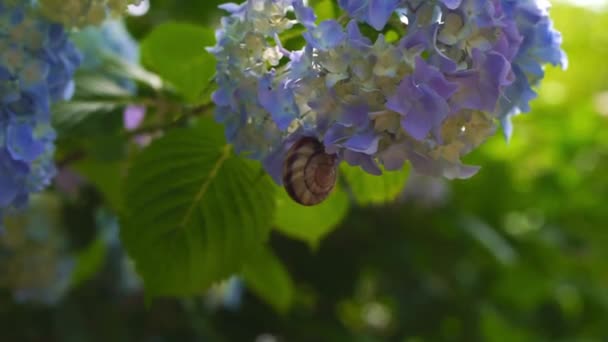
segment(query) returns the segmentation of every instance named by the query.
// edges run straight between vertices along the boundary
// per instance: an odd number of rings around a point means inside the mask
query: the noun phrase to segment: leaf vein
[[[225,145],[220,156],[209,173],[207,179],[203,183],[200,189],[195,196],[191,204],[188,208],[185,214],[183,219],[179,225],[180,228],[185,227],[190,219],[196,207],[203,198],[209,187],[212,181],[214,180],[225,161],[229,158],[230,154],[230,145]]]

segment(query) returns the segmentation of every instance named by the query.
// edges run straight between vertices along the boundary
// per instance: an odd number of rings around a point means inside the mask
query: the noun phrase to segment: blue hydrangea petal
[[[453,10],[459,7],[461,4],[463,0],[441,0],[444,5],[448,8]]]
[[[351,151],[360,152],[368,155],[372,155],[376,153],[378,149],[378,145],[380,137],[376,135],[374,131],[367,131],[365,132],[359,133],[353,136],[344,143],[343,146]]]
[[[337,121],[347,127],[355,126],[356,127],[362,128],[369,123],[369,115],[368,117],[369,110],[369,106],[366,104],[359,104],[355,105],[347,105],[342,108],[342,112]]]
[[[356,21],[352,20],[347,24],[346,30],[347,34],[347,38],[350,44],[354,47],[361,48],[365,49],[371,47],[372,43],[370,39],[364,36],[361,32]]]
[[[394,11],[399,7],[401,0],[340,0],[339,5],[354,18],[367,23],[375,29],[379,31],[383,29]]]
[[[248,4],[246,2],[241,4],[232,3],[228,3],[220,4],[218,8],[231,13],[232,14],[238,13],[244,11],[246,7],[244,7]]]
[[[400,3],[400,0],[369,0],[368,18],[367,21],[372,27],[379,31],[382,30],[395,10],[396,10]]]
[[[354,166],[359,166],[365,171],[370,174],[375,175],[381,175],[382,171],[375,160],[373,156],[363,153],[350,150],[346,149],[343,158],[349,165]]]
[[[317,18],[312,8],[308,7],[304,5],[303,0],[294,0],[293,3],[294,11],[297,19],[304,27],[308,28],[312,28],[315,26],[315,22]]]
[[[325,146],[340,145],[350,137],[352,130],[348,126],[341,124],[334,124],[325,133],[323,142]]]
[[[274,75],[270,74],[266,74],[260,81],[258,85],[258,100],[261,106],[268,111],[279,128],[281,130],[286,130],[294,119],[299,115],[299,111],[295,101],[293,92],[286,83],[273,84]]]
[[[6,144],[8,150],[14,160],[29,162],[32,162],[44,152],[45,148],[44,144],[34,138],[32,127],[26,124],[9,124],[7,129]]]
[[[366,8],[367,10],[368,2],[370,0],[339,0],[338,3],[340,7],[350,14],[350,16],[358,19],[364,22],[367,14]]]
[[[227,106],[231,105],[232,101],[232,93],[229,88],[223,87],[218,89],[212,93],[212,101],[218,106]]]
[[[304,33],[303,36],[310,45],[315,48],[321,50],[327,50],[335,47],[341,43],[346,37],[344,30],[338,22],[334,20],[325,20],[316,27]]]
[[[513,67],[513,71],[515,75],[515,80],[505,91],[499,102],[499,106],[497,110],[501,118],[506,115],[522,112],[528,112],[530,108],[529,102],[537,97],[537,93],[532,88],[526,76],[519,66],[515,65]]]
[[[23,186],[23,182],[20,182],[14,177],[22,172],[27,172],[27,170],[15,168],[15,161],[13,161],[8,152],[0,148],[0,208],[11,206],[18,193],[20,192]],[[1,209],[0,213],[2,213]]]

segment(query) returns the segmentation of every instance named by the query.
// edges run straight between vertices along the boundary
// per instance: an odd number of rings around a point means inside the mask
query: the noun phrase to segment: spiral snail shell
[[[325,154],[324,147],[316,138],[304,137],[297,141],[288,151],[283,166],[283,181],[285,189],[291,198],[298,203],[307,206],[312,206],[321,203],[330,193],[336,184],[337,176],[337,159],[336,155]]]

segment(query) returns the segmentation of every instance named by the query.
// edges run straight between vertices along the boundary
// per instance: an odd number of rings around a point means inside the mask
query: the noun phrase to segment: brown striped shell
[[[336,183],[337,179],[337,160],[336,155],[332,155],[325,153],[323,145],[316,139],[309,137],[304,137],[297,141],[288,151],[283,166],[283,181],[285,189],[291,198],[298,203],[307,206],[312,206],[321,203],[330,194]]]

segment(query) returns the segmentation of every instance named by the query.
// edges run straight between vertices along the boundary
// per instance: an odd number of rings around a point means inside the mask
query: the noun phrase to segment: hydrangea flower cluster
[[[55,172],[53,158],[55,134],[50,125],[50,106],[52,102],[69,98],[74,90],[72,78],[73,72],[80,62],[80,54],[69,41],[61,25],[52,23],[37,15],[29,5],[10,5],[8,0],[1,0],[0,5],[0,224],[3,211],[9,208],[18,208],[27,203],[29,193],[41,191],[48,184]]]
[[[80,68],[86,70],[94,70],[102,68],[106,56],[110,57],[115,56],[131,63],[136,63],[139,59],[139,48],[137,43],[130,34],[122,20],[107,20],[101,26],[95,27],[96,26],[87,27],[72,34],[71,39],[84,57]]]
[[[43,13],[52,20],[63,24],[67,27],[82,27],[88,25],[98,25],[111,16],[119,15],[125,12],[129,4],[137,5],[143,0],[37,0]]]
[[[338,20],[318,21],[314,11],[301,0],[249,0],[240,5],[226,4],[219,7],[228,11],[216,33],[217,45],[208,50],[217,57],[217,82],[220,88],[213,94],[217,120],[225,124],[227,137],[237,150],[263,162],[266,169],[280,185],[282,164],[285,153],[296,140],[304,136],[315,137],[324,144],[327,153],[336,153],[341,160],[360,166],[370,174],[380,174],[383,170],[399,170],[407,160],[421,174],[465,179],[476,173],[479,167],[463,165],[460,159],[494,133],[497,123],[501,122],[507,136],[511,130],[509,119],[516,113],[529,111],[529,101],[535,97],[534,87],[544,77],[544,64],[567,66],[566,56],[560,47],[561,35],[554,29],[548,14],[548,3],[540,0],[338,0],[344,13]],[[300,32],[305,41],[304,48],[288,51],[286,37],[292,37]]]
[[[79,70],[97,73],[116,81],[119,85],[134,93],[136,90],[136,86],[134,82],[123,75],[107,69],[107,59],[118,59],[133,64],[139,63],[139,48],[138,44],[130,34],[122,20],[106,20],[101,26],[90,26],[73,33],[69,36],[82,55],[82,62]]]

